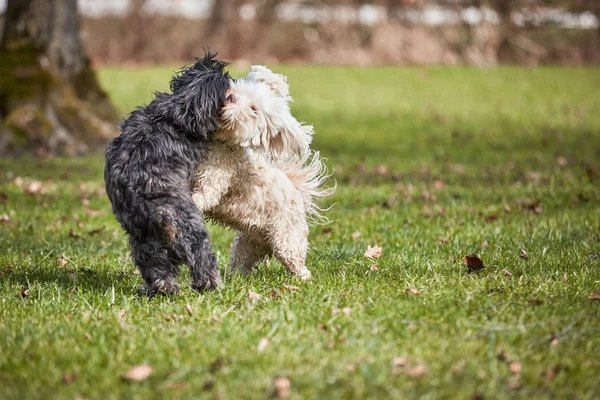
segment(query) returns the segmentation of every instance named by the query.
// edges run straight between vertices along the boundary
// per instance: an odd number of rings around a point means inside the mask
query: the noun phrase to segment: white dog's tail
[[[316,203],[317,199],[332,195],[336,189],[336,183],[329,187],[323,187],[324,182],[332,176],[324,162],[321,158],[318,151],[308,151],[302,156],[278,163],[277,167],[283,171],[301,193],[303,198],[307,219],[312,224],[326,224],[330,220],[322,214],[330,208],[322,208]]]

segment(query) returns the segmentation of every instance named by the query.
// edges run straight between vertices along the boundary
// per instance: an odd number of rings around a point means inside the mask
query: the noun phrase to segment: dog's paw
[[[300,271],[297,274],[299,278],[305,281],[306,281],[310,280],[312,275],[310,271],[306,268],[305,268]]]
[[[200,292],[216,290],[220,290],[224,288],[224,284],[222,282],[220,278],[218,279],[213,281],[201,282],[193,282],[191,286],[193,290]]]
[[[176,282],[165,280],[158,280],[150,284],[146,284],[140,285],[139,289],[139,293],[144,296],[152,297],[156,295],[177,295],[179,291],[180,287]]]

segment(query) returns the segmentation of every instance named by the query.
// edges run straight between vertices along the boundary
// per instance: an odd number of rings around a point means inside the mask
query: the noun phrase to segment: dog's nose
[[[233,94],[230,94],[227,98],[227,100],[231,103],[237,103],[237,99],[238,100],[236,95],[232,93]]]

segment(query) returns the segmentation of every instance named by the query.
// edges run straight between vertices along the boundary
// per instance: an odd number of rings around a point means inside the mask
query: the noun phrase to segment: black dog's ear
[[[217,117],[224,102],[231,78],[224,68],[229,64],[216,58],[216,54],[206,52],[203,58],[197,58],[194,64],[189,67],[185,67],[173,77],[170,84],[175,105],[171,111],[173,120],[187,132],[201,139],[207,139],[210,133],[214,132],[218,127]]]

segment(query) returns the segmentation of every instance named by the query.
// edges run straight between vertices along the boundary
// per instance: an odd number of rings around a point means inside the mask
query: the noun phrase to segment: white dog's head
[[[222,141],[264,152],[269,155],[277,158],[292,155],[301,155],[307,152],[312,139],[313,130],[312,126],[304,125],[295,119],[291,114],[288,102],[292,100],[289,94],[289,89],[285,76],[274,73],[264,66],[253,66],[246,77],[236,80],[232,80],[227,99],[221,111],[221,127],[216,137]]]

